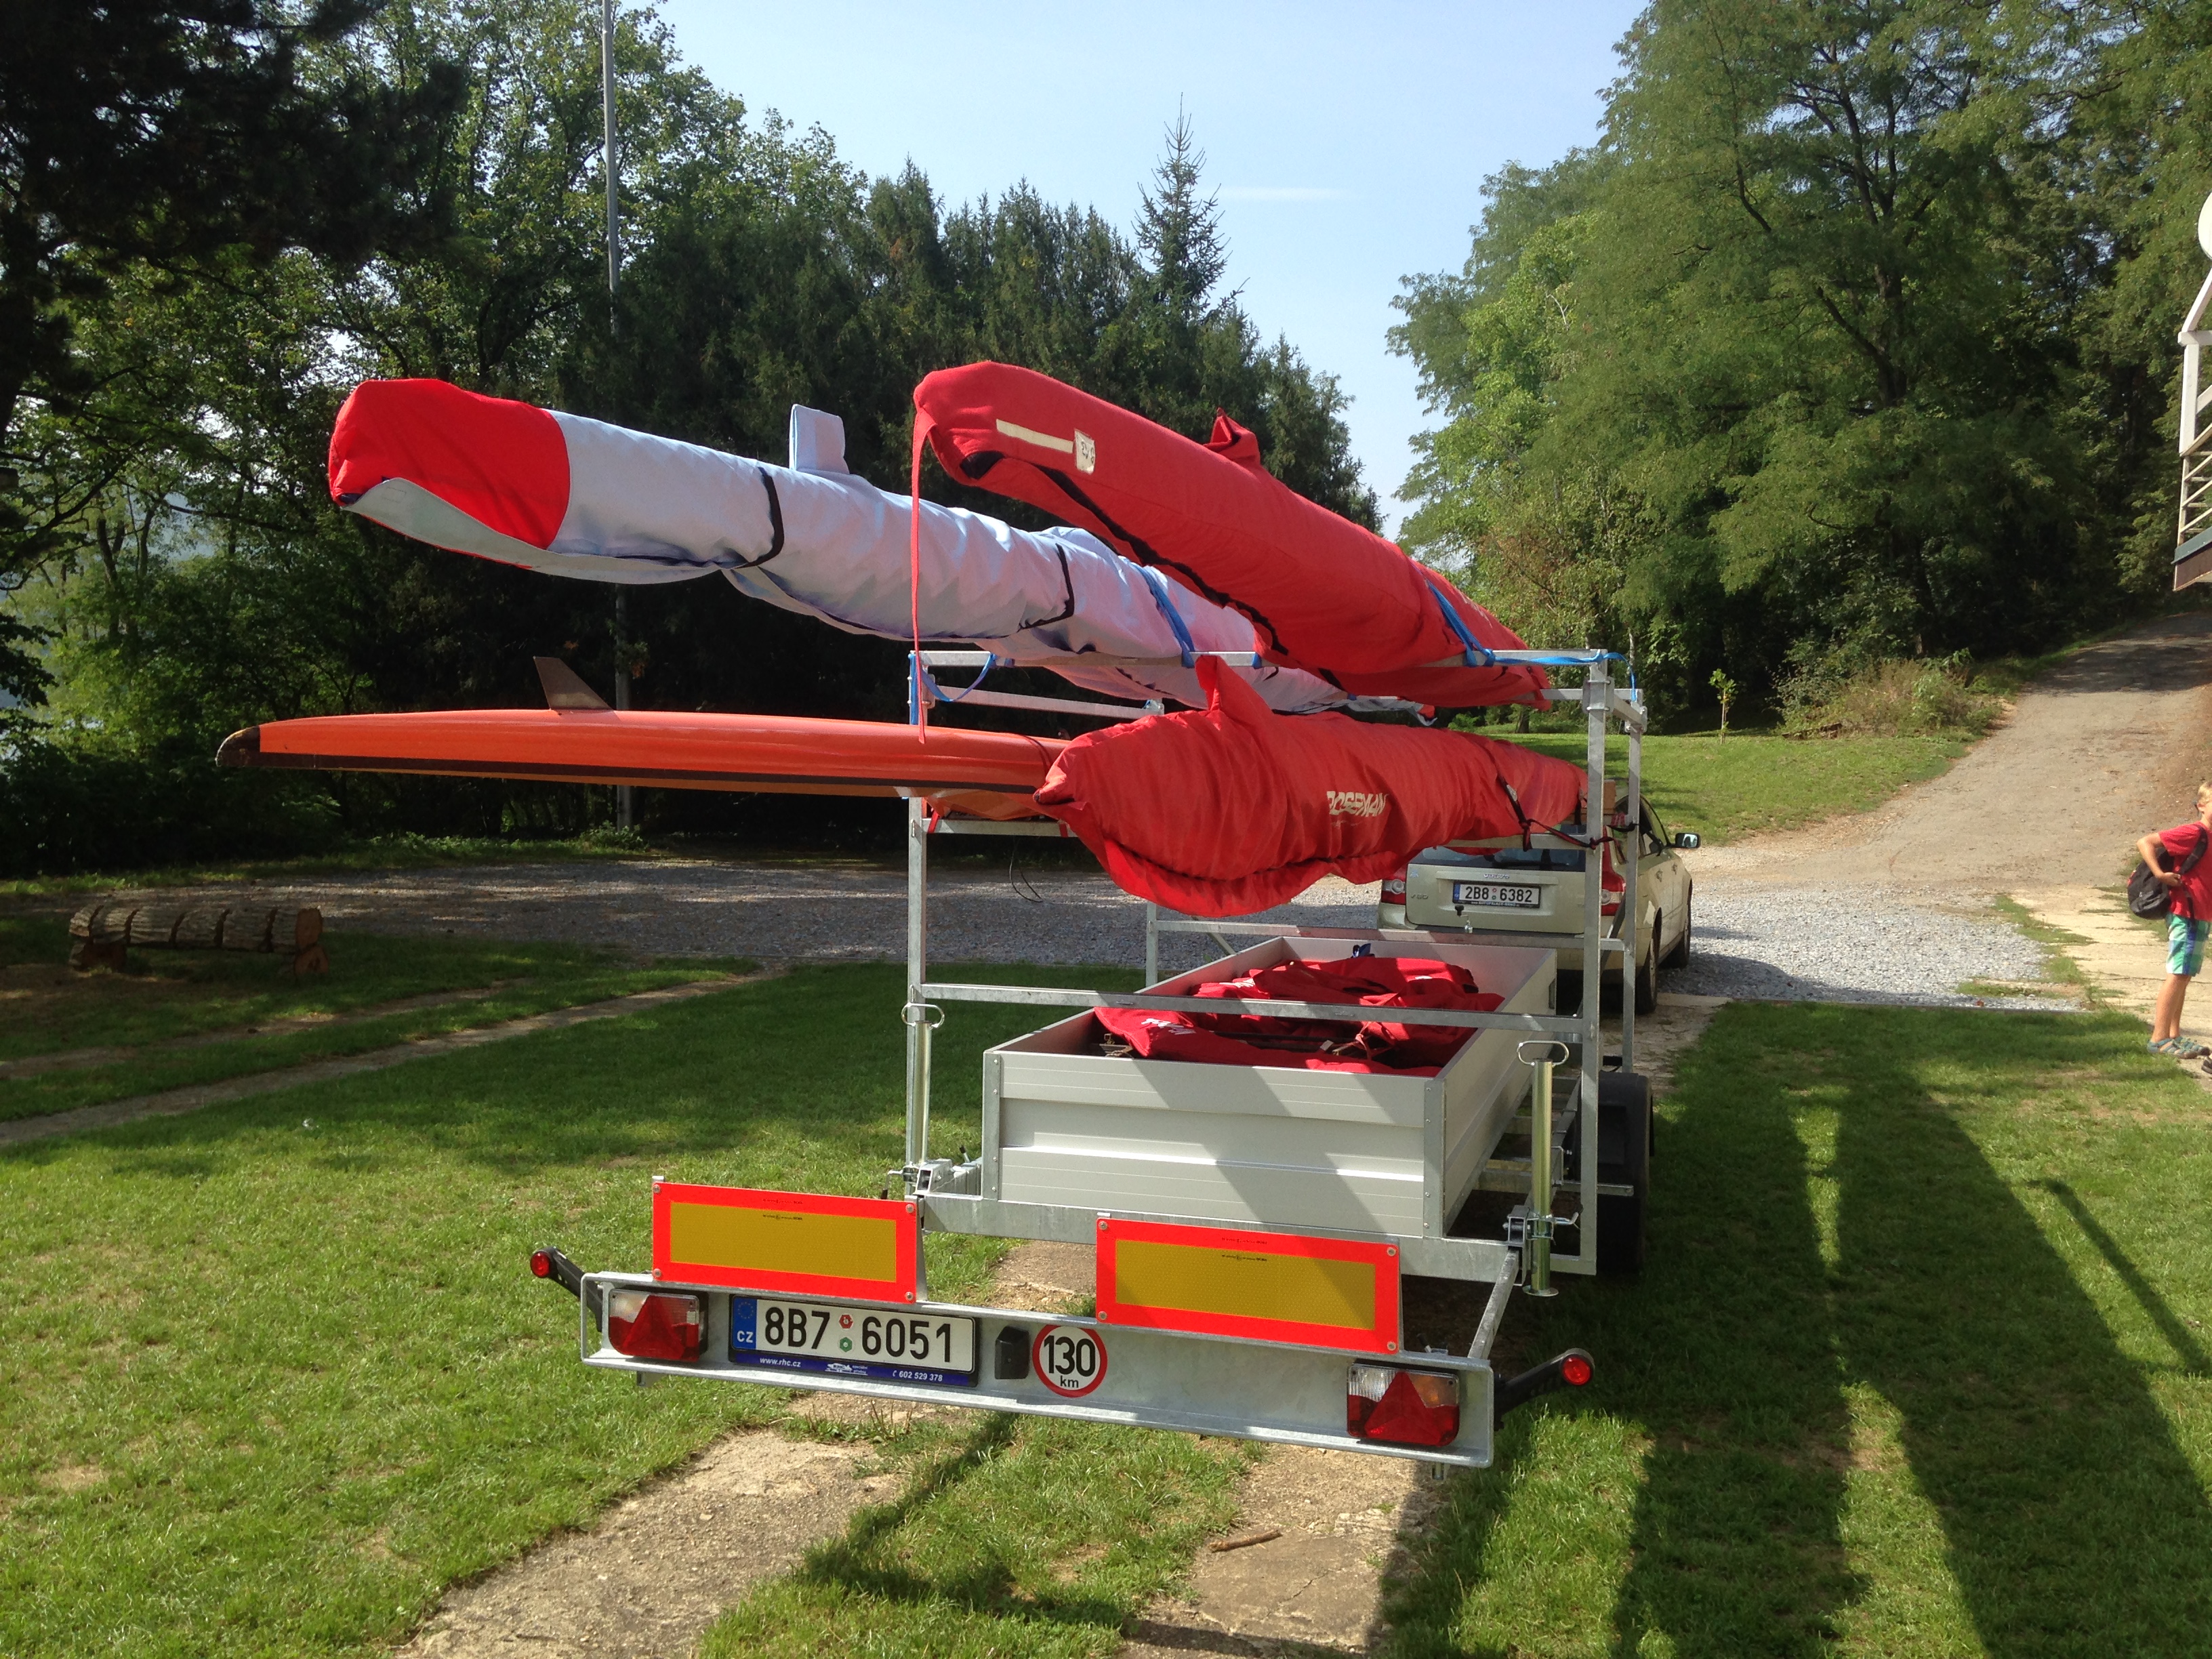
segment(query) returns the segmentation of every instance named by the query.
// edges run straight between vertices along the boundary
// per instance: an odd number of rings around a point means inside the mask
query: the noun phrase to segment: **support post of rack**
[[[1609,832],[1605,808],[1606,751],[1613,688],[1607,664],[1600,659],[1587,669],[1582,693],[1587,727],[1587,793],[1584,826],[1586,835],[1580,1071],[1581,1200],[1578,1215],[1579,1255],[1586,1263],[1595,1261],[1597,1226],[1596,1180],[1600,1077],[1603,1060],[1601,1018],[1603,965],[1603,878],[1606,837]],[[1632,929],[1622,969],[1624,1005],[1632,998]]]
[[[1146,907],[1146,923],[1144,973],[1144,982],[1147,987],[1158,983],[1159,976],[1158,947],[1159,933],[1159,907],[1156,902],[1147,901]]]
[[[921,798],[908,800],[908,977],[906,1005],[902,1013],[907,1036],[907,1103],[906,1162],[909,1170],[918,1168],[927,1157],[927,1121],[930,1048],[929,1028],[917,1018],[918,1006],[922,1004],[921,987],[927,980],[927,906],[928,806]]]
[[[1623,1073],[1633,1073],[1636,1010],[1635,981],[1638,947],[1642,943],[1638,890],[1640,850],[1643,843],[1640,792],[1641,727],[1634,720],[1626,720],[1627,760],[1626,797],[1622,843],[1624,851],[1623,933],[1627,944],[1624,971],[1620,1068]],[[1653,982],[1658,970],[1659,919],[1656,918],[1650,942]]]
[[[1530,1193],[1527,1222],[1526,1249],[1527,1294],[1545,1298],[1558,1293],[1551,1283],[1552,1247],[1555,1218],[1552,1212],[1556,1176],[1553,1158],[1553,1093],[1555,1061],[1565,1057],[1565,1046],[1553,1039],[1540,1039],[1518,1044],[1517,1056],[1534,1069],[1530,1104]]]

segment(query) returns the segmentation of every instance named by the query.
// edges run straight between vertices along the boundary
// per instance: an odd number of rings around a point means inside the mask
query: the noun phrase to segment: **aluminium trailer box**
[[[1415,1239],[1440,1239],[1527,1097],[1533,1072],[1517,1060],[1516,1031],[1478,1030],[1435,1077],[1168,1061],[1098,1054],[1097,1018],[1087,1011],[987,1052],[983,1063],[982,1197],[1069,1209]],[[1293,957],[1310,962],[1346,958],[1363,943],[1376,956],[1438,958],[1468,969],[1482,989],[1502,995],[1501,1013],[1551,1013],[1555,952],[1510,945],[1278,937],[1148,988],[1159,995],[1189,995],[1200,982],[1230,979]]]

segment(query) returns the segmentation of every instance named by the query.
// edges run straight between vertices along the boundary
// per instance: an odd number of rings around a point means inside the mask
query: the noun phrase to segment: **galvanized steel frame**
[[[1584,839],[1597,849],[1611,832],[1605,810],[1606,750],[1612,720],[1620,720],[1627,741],[1627,792],[1621,812],[1622,938],[1609,937],[1604,926],[1602,879],[1583,881],[1583,928],[1571,935],[1481,931],[1306,929],[1282,925],[1163,916],[1155,903],[1146,906],[1146,984],[1158,983],[1158,938],[1163,932],[1211,935],[1226,950],[1229,935],[1491,943],[1522,945],[1580,942],[1586,969],[1579,1011],[1568,1017],[1428,1011],[1419,1023],[1562,1036],[1578,1051],[1577,1097],[1554,1127],[1562,1141],[1575,1119],[1586,1114],[1577,1184],[1577,1255],[1551,1256],[1554,1271],[1595,1273],[1600,1197],[1615,1191],[1597,1180],[1596,1109],[1603,1055],[1600,1003],[1607,956],[1621,958],[1621,1067],[1633,1070],[1641,823],[1641,741],[1646,720],[1639,694],[1614,686],[1605,659],[1588,662],[1583,686],[1548,690],[1549,701],[1576,703],[1586,712]],[[1358,1006],[1255,1001],[933,981],[927,973],[928,840],[932,834],[1055,834],[1037,825],[938,819],[922,799],[911,799],[908,813],[907,1136],[902,1177],[908,1194],[923,1200],[925,1221],[947,1231],[1018,1237],[1089,1239],[1097,1212],[1062,1206],[1006,1203],[992,1195],[931,1189],[953,1166],[928,1154],[931,1012],[949,1000],[1061,1007],[1147,1007],[1207,1013],[1234,1007],[1278,1015],[1358,1022],[1373,1012]],[[1419,1259],[1454,1278],[1493,1278],[1506,1261],[1522,1261],[1506,1241],[1452,1240],[1443,1235],[1449,1217],[1425,1217],[1427,1235],[1391,1235],[1413,1273]],[[909,680],[920,700],[948,701],[929,671],[944,666],[988,666],[988,653],[924,650],[911,661]],[[1144,718],[1153,708],[1100,702],[1084,712],[1118,720]],[[1501,652],[1498,661],[1536,661],[1548,653]],[[1650,945],[1656,975],[1658,940]]]
[[[1484,1468],[1492,1462],[1496,1379],[1488,1358],[1512,1275],[1501,1273],[1474,1345],[1465,1356],[1438,1350],[1380,1354],[1108,1323],[1087,1316],[926,1301],[885,1311],[924,1317],[942,1316],[976,1319],[976,1381],[973,1386],[917,1383],[748,1366],[728,1358],[732,1297],[775,1295],[663,1281],[642,1273],[599,1273],[585,1274],[580,1299],[579,1355],[589,1367],[636,1374],[641,1382],[664,1376],[746,1382],[858,1395],[921,1405],[969,1407],[1079,1421],[1184,1431],[1277,1443],[1378,1455],[1449,1467]],[[1449,1371],[1461,1378],[1461,1432],[1445,1447],[1418,1447],[1360,1439],[1343,1431],[1349,1370],[1363,1364]],[[687,1293],[702,1297],[707,1317],[704,1353],[696,1363],[638,1359],[621,1353],[605,1340],[597,1314],[607,1291],[624,1289]],[[994,1375],[997,1334],[1012,1325],[1027,1340],[1045,1325],[1095,1332],[1108,1358],[1097,1395],[1062,1399],[1035,1377],[1001,1379]],[[883,1304],[809,1296],[807,1302],[874,1309]]]

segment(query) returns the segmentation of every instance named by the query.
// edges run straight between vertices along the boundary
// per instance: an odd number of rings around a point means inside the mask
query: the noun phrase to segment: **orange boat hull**
[[[884,796],[919,793],[952,808],[994,817],[1034,817],[1031,799],[1065,744],[1015,734],[799,717],[631,710],[496,709],[313,717],[247,727],[226,739],[217,758],[224,765],[470,776],[734,792]]]

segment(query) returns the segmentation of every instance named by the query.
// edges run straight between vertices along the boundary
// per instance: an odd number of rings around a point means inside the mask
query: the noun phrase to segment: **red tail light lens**
[[[1459,1381],[1455,1374],[1373,1366],[1354,1366],[1350,1374],[1346,1405],[1346,1432],[1360,1439],[1403,1445],[1440,1446],[1449,1443],[1458,1434],[1461,1413]]]
[[[550,1255],[547,1250],[540,1249],[532,1252],[530,1261],[531,1268],[534,1275],[542,1279],[551,1276],[552,1269]]]
[[[1583,1387],[1590,1381],[1593,1375],[1593,1364],[1585,1355],[1571,1352],[1561,1362],[1561,1377],[1565,1383],[1575,1388]]]
[[[606,1294],[607,1334],[610,1343],[619,1352],[632,1358],[692,1363],[701,1358],[705,1340],[705,1317],[701,1298],[693,1295],[613,1289]]]

